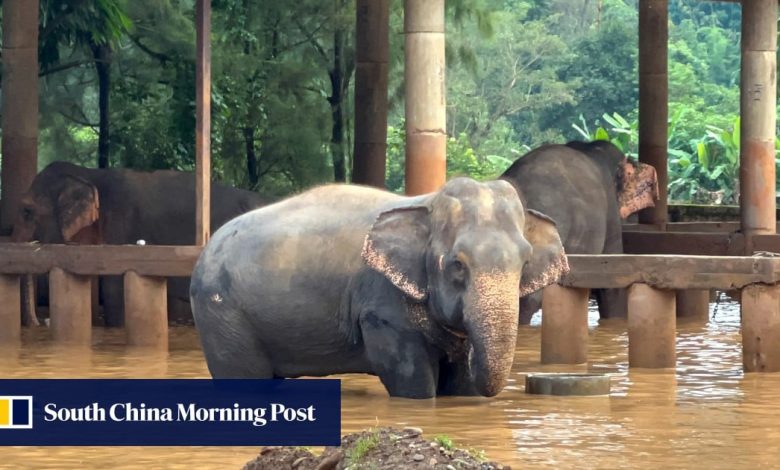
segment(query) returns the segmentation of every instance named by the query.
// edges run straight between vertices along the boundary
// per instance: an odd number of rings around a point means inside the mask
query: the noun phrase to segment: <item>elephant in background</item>
[[[541,214],[524,208],[513,187],[502,180],[483,183],[459,177],[445,184],[438,192],[416,197],[405,197],[372,188],[343,185],[325,185],[233,219],[216,232],[200,256],[192,276],[191,304],[210,372],[216,378],[320,376],[339,373],[366,373],[378,376],[392,397],[428,398],[438,395],[497,395],[506,383],[513,360],[517,333],[518,297],[555,281],[569,268],[553,221]]]
[[[193,245],[195,240],[195,177],[193,173],[165,170],[146,172],[123,169],[89,169],[65,162],[56,162],[49,165],[37,175],[21,202],[19,212],[14,224],[11,240],[17,242],[104,244],[134,244],[139,240],[144,240],[146,244],[169,245]],[[236,216],[269,202],[257,193],[216,184],[211,185],[211,226],[213,230]],[[123,322],[123,285],[121,276],[107,276],[101,280],[105,326],[121,326]],[[168,278],[169,319],[180,321],[191,318],[188,295],[189,278]],[[42,276],[38,291],[45,299],[48,294],[46,278]]]
[[[559,233],[567,254],[623,254],[621,219],[641,209],[653,206],[658,194],[656,174],[652,166],[631,161],[614,145],[605,141],[589,142],[571,142],[565,145],[546,145],[531,151],[518,159],[501,177],[515,186],[525,207],[543,212],[556,220]],[[598,303],[601,318],[624,317],[627,311],[627,297],[625,289],[597,289],[594,293]],[[541,307],[541,292],[522,299],[520,321],[524,324],[530,323],[532,315]]]

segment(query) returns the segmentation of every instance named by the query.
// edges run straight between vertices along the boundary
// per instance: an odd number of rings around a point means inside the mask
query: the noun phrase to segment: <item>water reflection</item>
[[[678,361],[676,371],[657,372],[646,370],[628,370],[626,323],[621,321],[601,322],[593,308],[590,317],[590,364],[576,367],[539,365],[540,331],[538,324],[520,328],[512,377],[506,390],[496,398],[447,398],[419,401],[388,398],[377,378],[353,375],[343,376],[343,430],[347,432],[377,425],[422,426],[428,435],[447,434],[462,446],[483,449],[491,458],[521,467],[544,467],[627,468],[648,467],[743,468],[776,465],[780,460],[780,374],[743,374],[741,368],[741,345],[738,304],[728,302],[710,306],[715,318],[706,325],[680,324],[677,337]],[[171,352],[162,353],[126,347],[121,333],[96,329],[93,349],[76,349],[54,345],[45,330],[26,330],[22,347],[1,350],[0,377],[208,377],[208,372],[193,328],[174,328],[171,333]],[[254,448],[12,448],[3,450],[2,468],[74,468],[97,467],[130,468],[236,468],[254,456]],[[525,374],[538,371],[589,371],[608,373],[613,378],[610,397],[550,397],[525,395],[523,390]]]

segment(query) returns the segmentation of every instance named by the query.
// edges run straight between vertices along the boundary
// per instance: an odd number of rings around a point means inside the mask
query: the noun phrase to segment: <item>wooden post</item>
[[[678,318],[682,320],[706,323],[709,319],[710,289],[685,289],[676,291],[676,313]]]
[[[668,177],[667,164],[668,124],[668,0],[639,0],[639,160],[655,167],[658,180],[659,199],[653,208],[643,209],[639,214],[639,222],[658,225],[662,227],[667,223],[667,195]]]
[[[588,307],[589,289],[575,288],[568,288],[554,284],[544,288],[542,305],[541,360],[542,364],[581,364],[587,362],[588,342]]]
[[[740,216],[742,232],[745,237],[746,254],[751,255],[753,251],[753,235],[775,234],[776,228],[775,166],[776,102],[776,65],[778,1],[774,0],[751,0],[742,3],[742,36],[741,101],[740,112],[741,116],[740,205]]]
[[[162,277],[156,277],[142,276],[133,271],[128,271],[124,277],[125,323],[129,345],[138,346],[150,346],[168,349],[168,316],[166,279]]]
[[[37,172],[37,148],[39,103],[38,96],[38,48],[39,0],[5,0],[2,6],[2,105],[2,117],[2,165],[0,172],[2,179],[2,192],[0,196],[0,233],[10,233],[23,194],[27,191]]]
[[[196,116],[196,231],[195,244],[201,246],[205,245],[210,235],[210,182],[211,164],[210,160],[211,102],[211,63],[210,44],[211,22],[211,0],[197,0],[196,5]]]
[[[741,301],[742,322],[743,366],[745,372],[776,372],[780,370],[780,285],[769,285],[755,284],[746,287],[742,290]]]
[[[19,342],[21,337],[21,302],[20,277],[17,275],[10,275],[0,274],[0,305],[3,305],[0,309],[0,344]]]
[[[676,331],[675,298],[674,291],[656,289],[648,285],[639,283],[631,286],[628,291],[628,324],[629,346],[629,366],[643,368],[673,368],[676,364],[676,352],[675,335]]]
[[[357,0],[356,17],[356,58],[355,81],[355,131],[353,173],[353,183],[362,184],[385,188],[387,133],[389,40],[389,0]]]
[[[59,268],[52,268],[49,277],[51,326],[55,340],[70,343],[91,344],[91,288],[92,284],[89,276],[74,275]]]
[[[423,194],[437,190],[446,181],[446,105],[445,82],[445,0],[404,0],[405,59],[405,107],[406,129],[406,166],[405,171],[406,193],[410,195]]]

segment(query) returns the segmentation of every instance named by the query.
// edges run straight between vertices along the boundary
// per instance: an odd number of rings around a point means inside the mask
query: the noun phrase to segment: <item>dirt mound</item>
[[[474,469],[484,470],[497,469],[509,469],[510,467],[487,461],[481,451],[459,449],[455,448],[452,441],[447,436],[438,436],[432,441],[422,438],[422,430],[415,428],[406,428],[402,430],[390,428],[379,428],[343,436],[340,447],[329,447],[319,456],[312,454],[308,449],[299,447],[265,447],[256,458],[245,465],[244,470],[270,470],[285,469],[308,470],[357,469],[367,468],[374,469],[432,469],[441,470]]]

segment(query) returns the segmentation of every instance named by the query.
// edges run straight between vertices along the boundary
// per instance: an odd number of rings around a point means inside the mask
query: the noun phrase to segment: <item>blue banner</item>
[[[340,442],[341,405],[339,380],[228,380],[182,379],[173,380],[139,379],[95,380],[90,379],[32,380],[14,380],[0,379],[0,446],[271,446],[284,445],[307,446],[337,446]]]

